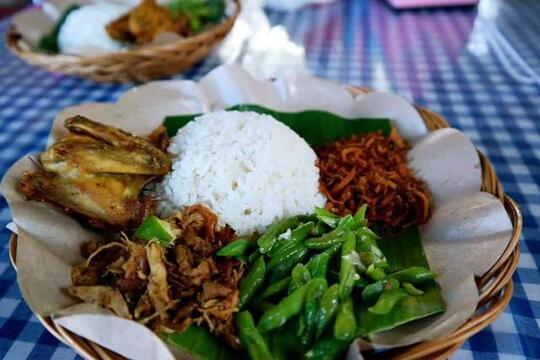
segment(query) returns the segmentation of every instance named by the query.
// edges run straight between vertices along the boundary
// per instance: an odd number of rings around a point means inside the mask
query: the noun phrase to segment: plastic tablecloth
[[[514,296],[509,306],[493,324],[467,341],[453,357],[457,359],[493,359],[540,358],[540,230],[540,85],[531,81],[534,75],[519,76],[520,66],[506,51],[499,55],[486,39],[489,35],[479,18],[491,21],[512,48],[536,73],[540,73],[540,2],[532,0],[481,0],[480,6],[399,11],[394,10],[383,1],[343,0],[324,6],[309,7],[292,13],[267,11],[272,23],[284,25],[294,41],[305,45],[310,72],[344,83],[400,93],[416,103],[443,114],[452,125],[464,131],[492,161],[507,193],[518,202],[523,214],[524,226],[521,244],[522,256],[514,279],[515,285]],[[55,114],[64,107],[89,101],[113,101],[131,85],[99,84],[88,80],[54,74],[27,65],[10,54],[2,44],[0,48],[0,175],[19,158],[27,153],[42,150]],[[45,330],[23,301],[17,285],[15,272],[9,263],[8,252],[9,231],[5,227],[11,217],[4,198],[0,198],[0,359],[71,359],[77,357],[75,352],[57,340]],[[211,57],[183,74],[182,78],[197,79],[219,64],[217,58]],[[10,19],[0,22],[0,33],[5,33]]]

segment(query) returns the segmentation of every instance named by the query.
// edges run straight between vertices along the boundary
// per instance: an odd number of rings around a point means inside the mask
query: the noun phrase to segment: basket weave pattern
[[[476,281],[480,296],[476,313],[463,325],[447,337],[395,349],[385,353],[385,358],[402,359],[445,359],[460,348],[466,340],[493,322],[509,303],[513,292],[512,276],[517,266],[519,258],[519,239],[522,228],[522,220],[520,212],[515,202],[505,194],[492,166],[488,159],[479,151],[483,176],[482,181],[482,191],[490,193],[497,197],[504,205],[513,225],[513,231],[511,239],[503,254],[491,269]],[[63,328],[54,324],[49,317],[37,317],[51,333],[85,357],[91,359],[123,359],[122,357],[98,345],[78,336]],[[449,127],[448,123],[438,114],[422,108],[417,108],[429,130],[434,130]],[[10,254],[14,267],[16,251],[17,237],[13,234],[10,245]],[[365,92],[355,88],[352,92],[359,93]]]
[[[180,73],[206,57],[221,41],[231,29],[240,11],[240,6],[235,0],[235,13],[217,25],[199,34],[162,45],[136,48],[92,57],[61,54],[49,54],[35,51],[23,39],[12,25],[5,34],[5,45],[14,54],[28,63],[55,72],[84,77],[101,82],[146,82],[153,79],[165,77]]]

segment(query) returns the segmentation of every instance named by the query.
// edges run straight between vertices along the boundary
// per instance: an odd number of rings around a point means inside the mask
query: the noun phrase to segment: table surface
[[[325,6],[311,7],[290,13],[272,11],[268,13],[272,23],[285,25],[294,41],[305,45],[310,70],[317,75],[350,84],[397,92],[420,104],[444,115],[453,126],[463,130],[492,161],[507,193],[519,203],[523,214],[524,226],[521,242],[521,261],[514,277],[515,287],[513,298],[509,306],[493,324],[467,341],[454,357],[459,359],[540,358],[540,230],[540,85],[523,84],[510,74],[490,47],[485,47],[481,25],[475,19],[479,13],[491,19],[502,33],[536,72],[540,74],[540,2],[512,0],[504,1],[481,0],[481,8],[465,7],[407,11],[394,11],[384,1],[344,0]],[[51,74],[25,64],[8,53],[4,46],[0,47],[0,174],[25,153],[43,150],[53,117],[61,109],[74,104],[93,101],[113,101],[130,85],[98,84],[87,80]],[[44,329],[22,300],[8,256],[9,231],[4,227],[10,220],[10,213],[4,198],[0,198],[0,359],[69,359],[78,357],[71,349],[60,343]],[[198,79],[219,63],[215,58],[210,58],[183,74],[185,78]],[[5,32],[8,24],[0,21],[0,33]]]

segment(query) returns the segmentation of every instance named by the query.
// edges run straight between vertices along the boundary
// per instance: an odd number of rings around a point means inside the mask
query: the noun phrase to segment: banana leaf
[[[430,281],[422,285],[423,294],[419,296],[413,296],[409,295],[403,299],[394,307],[390,313],[383,315],[374,314],[366,309],[370,306],[362,302],[355,306],[358,327],[357,328],[357,336],[363,337],[382,331],[391,329],[403,324],[432,315],[445,312],[445,304],[440,292],[440,288],[435,281]],[[407,231],[397,238],[387,238],[383,237],[377,242],[391,267],[400,267],[421,266],[429,268],[428,262],[423,249],[420,233],[417,227],[411,227]]]
[[[190,325],[187,329],[182,332],[175,332],[168,334],[161,334],[161,337],[170,345],[184,352],[190,354],[195,360],[223,360],[232,359],[233,355],[229,348],[218,341],[207,329],[194,325]]]
[[[288,126],[299,135],[306,140],[307,143],[314,147],[319,146],[328,142],[360,133],[366,133],[381,130],[385,137],[389,135],[392,127],[389,119],[375,118],[367,118],[347,119],[324,111],[310,110],[293,113],[275,111],[258,105],[245,104],[232,107],[226,110],[249,111],[270,115]],[[166,117],[163,123],[167,130],[169,136],[174,136],[180,128],[201,114],[190,114],[192,115],[170,116]]]

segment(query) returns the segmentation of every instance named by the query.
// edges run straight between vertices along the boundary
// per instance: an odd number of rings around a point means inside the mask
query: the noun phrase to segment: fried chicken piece
[[[156,35],[162,32],[173,32],[182,35],[187,35],[189,31],[189,21],[186,16],[179,14],[175,16],[166,8],[159,6],[155,0],[144,0],[141,4],[133,9],[128,13],[108,24],[106,28],[108,33],[113,39],[124,42],[134,42],[139,45],[143,45],[152,41]]]
[[[171,162],[167,155],[148,140],[96,122],[80,116],[65,120],[65,127],[72,133],[60,141],[54,144],[43,153],[40,158],[44,171],[23,174],[20,184],[21,190],[29,199],[53,203],[68,211],[79,214],[88,219],[90,224],[96,227],[134,228],[155,209],[155,201],[151,199],[140,199],[139,195],[143,187],[154,178],[165,174],[170,170]]]

